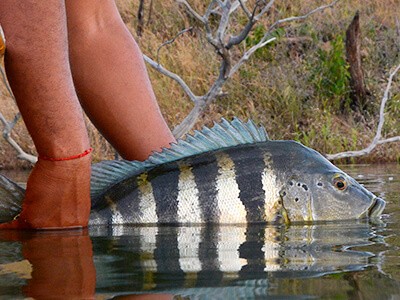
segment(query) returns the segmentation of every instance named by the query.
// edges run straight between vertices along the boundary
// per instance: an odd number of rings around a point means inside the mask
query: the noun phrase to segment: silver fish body
[[[383,208],[375,203],[382,201],[315,151],[293,141],[267,141],[258,143],[242,145],[205,153],[157,166],[139,175],[122,181],[104,193],[99,201],[103,206],[93,206],[96,213],[92,214],[91,224],[194,224],[209,223],[232,224],[285,221],[289,222],[342,220],[363,218]]]
[[[233,224],[276,222],[306,222],[357,219],[367,217],[378,218],[385,207],[385,201],[375,196],[352,178],[324,158],[321,154],[294,141],[274,141],[269,139],[263,127],[256,127],[252,121],[245,123],[235,119],[231,122],[224,120],[210,129],[206,127],[182,140],[159,153],[153,153],[145,162],[129,161],[106,161],[93,165],[91,187],[92,209],[89,225],[136,224],[202,224],[206,223]],[[23,194],[19,188],[5,177],[0,178],[0,195],[6,195],[0,201],[0,221],[7,221],[17,214],[22,204]]]

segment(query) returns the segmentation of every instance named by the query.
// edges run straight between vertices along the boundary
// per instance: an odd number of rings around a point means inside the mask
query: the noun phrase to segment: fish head
[[[366,217],[375,218],[380,216],[386,204],[384,200],[376,196],[350,176],[341,171],[339,172],[329,172],[318,177],[314,181],[314,188],[312,194],[313,220],[333,220],[358,219]]]
[[[348,220],[366,218],[378,218],[381,214],[386,204],[384,200],[376,196],[350,176],[332,164],[316,151],[303,146],[307,155],[302,157],[301,152],[297,158],[301,163],[297,165],[292,164],[290,171],[287,175],[279,193],[285,216],[290,222],[302,222],[344,220]],[[295,156],[292,161],[296,161]]]

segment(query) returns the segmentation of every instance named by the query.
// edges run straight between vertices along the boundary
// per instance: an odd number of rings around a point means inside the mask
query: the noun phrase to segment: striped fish
[[[333,220],[356,219],[366,217],[379,217],[385,206],[385,202],[371,193],[317,152],[294,141],[270,141],[264,128],[255,126],[251,120],[245,123],[235,118],[231,123],[225,120],[211,128],[203,128],[159,153],[153,153],[145,162],[129,161],[104,161],[93,166],[91,187],[92,195],[92,211],[89,225],[144,224],[201,224],[208,223],[229,224],[287,222],[308,222],[324,220]],[[18,212],[22,198],[16,200],[0,200],[0,206],[13,208],[2,212],[3,216],[9,211]],[[12,191],[8,182],[8,194]]]

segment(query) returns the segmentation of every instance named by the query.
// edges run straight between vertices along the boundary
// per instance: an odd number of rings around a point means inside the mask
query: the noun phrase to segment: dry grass
[[[369,143],[374,134],[379,103],[389,68],[399,62],[400,37],[396,32],[396,20],[400,0],[353,0],[339,2],[335,9],[314,15],[303,23],[294,23],[285,29],[284,36],[279,42],[254,56],[223,88],[227,95],[211,105],[207,112],[197,124],[196,129],[222,117],[230,118],[236,116],[246,119],[251,118],[265,126],[273,139],[295,139],[324,153],[331,153],[362,148]],[[117,0],[118,7],[125,22],[137,40],[143,52],[155,59],[159,45],[175,36],[179,31],[194,24],[193,32],[184,34],[172,44],[161,49],[159,59],[164,66],[180,75],[197,94],[204,93],[217,74],[219,60],[204,40],[201,29],[175,1],[153,1],[152,13],[149,17],[150,1],[146,1],[144,33],[140,39],[136,35],[136,15],[139,1],[127,0]],[[338,36],[342,37],[356,10],[360,11],[363,42],[362,47],[366,82],[371,93],[369,110],[361,113],[337,111],[337,101],[342,101],[346,94],[328,98],[322,89],[314,84],[311,78],[321,63],[318,53],[322,51],[332,51],[332,43]],[[153,70],[148,70],[163,113],[169,125],[173,127],[183,120],[193,106],[177,84]],[[273,19],[304,13],[328,1],[300,1],[280,0],[264,23],[266,27]],[[390,135],[400,135],[400,101],[398,83],[393,88],[385,134]],[[399,143],[379,147],[371,156],[352,161],[400,161]],[[113,150],[89,123],[90,136],[95,150],[94,156],[96,160],[113,157]],[[27,165],[16,161],[12,148],[2,141],[0,145],[0,168]],[[34,153],[32,143],[22,124],[19,124],[14,134],[28,152]],[[0,109],[10,118],[17,110],[1,86]],[[192,6],[201,11],[205,11],[205,1],[191,0]],[[242,16],[238,16],[231,29],[234,33],[245,21]],[[241,45],[239,50],[246,46]]]

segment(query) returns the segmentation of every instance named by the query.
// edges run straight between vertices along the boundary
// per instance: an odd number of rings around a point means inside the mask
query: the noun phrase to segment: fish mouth
[[[386,202],[382,199],[378,197],[375,197],[373,202],[369,208],[368,211],[368,217],[371,218],[375,218],[379,217],[382,213],[386,205]]]

